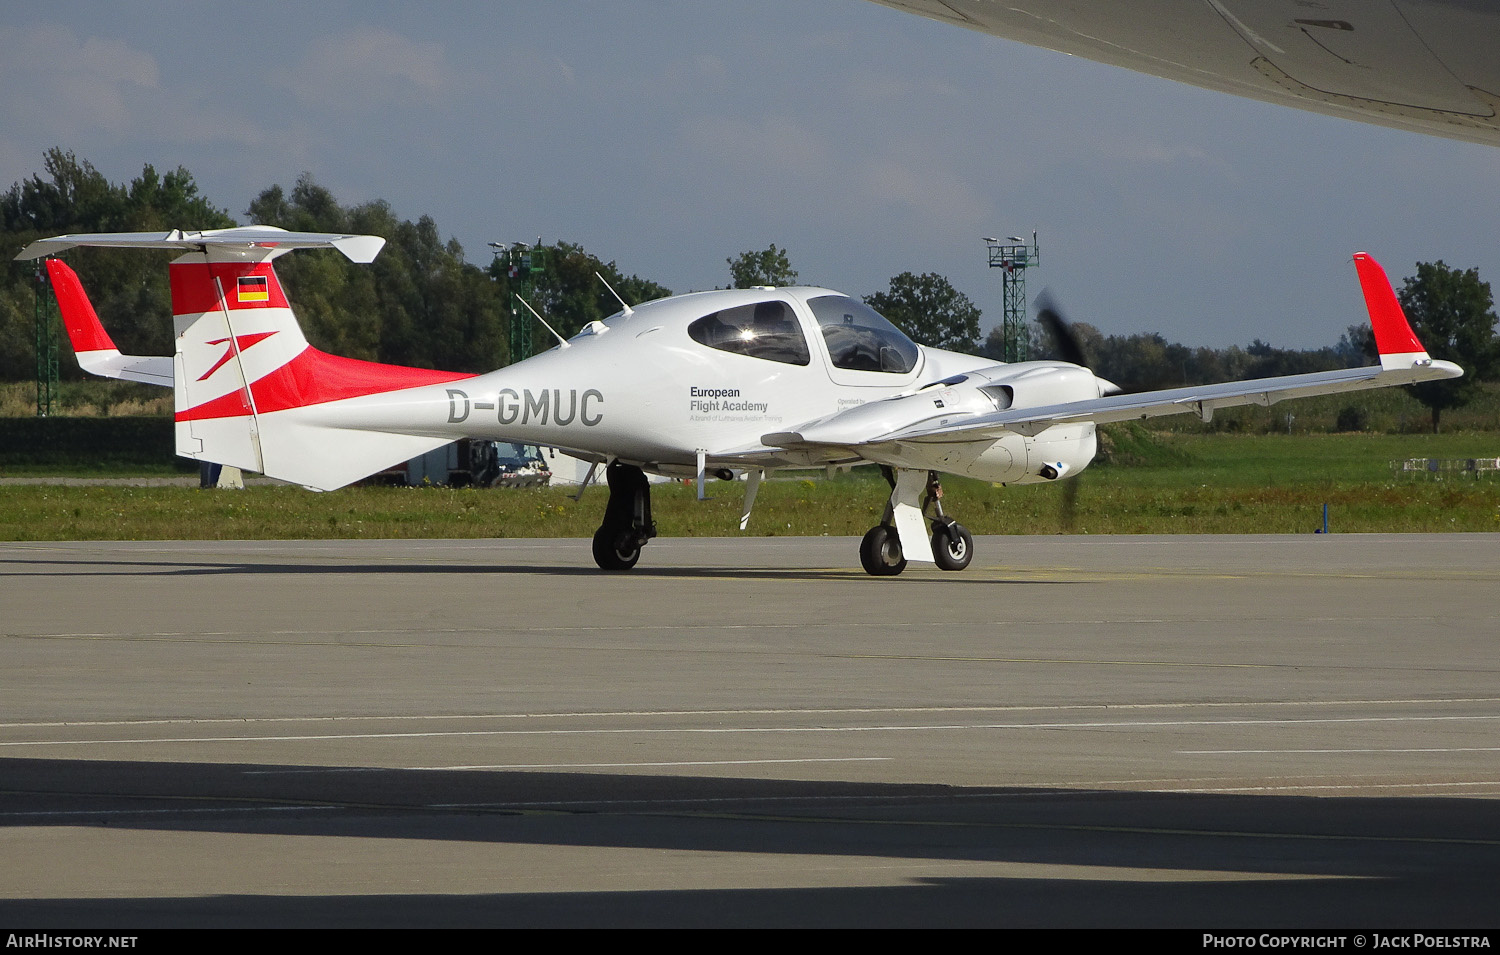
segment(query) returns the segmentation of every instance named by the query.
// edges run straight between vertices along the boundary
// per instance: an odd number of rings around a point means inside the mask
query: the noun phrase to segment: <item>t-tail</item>
[[[85,371],[174,386],[176,445],[178,455],[233,466],[318,489],[334,489],[450,442],[454,436],[411,434],[373,428],[352,428],[332,423],[327,409],[340,403],[456,381],[472,375],[374,363],[330,355],[307,344],[271,262],[292,249],[333,247],[355,262],[370,262],[385,242],[377,237],[288,232],[270,227],[256,226],[197,233],[71,235],[32,243],[19,258],[34,258],[77,246],[181,250],[169,267],[175,340],[169,379],[163,380],[167,359],[120,355],[104,331],[72,270],[56,260],[48,263],[64,321]],[[148,366],[154,377],[115,373]]]

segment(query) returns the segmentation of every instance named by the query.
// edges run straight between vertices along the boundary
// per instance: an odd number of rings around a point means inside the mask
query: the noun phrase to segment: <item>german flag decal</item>
[[[263,275],[238,276],[237,285],[237,302],[242,303],[256,303],[269,301],[268,279]]]

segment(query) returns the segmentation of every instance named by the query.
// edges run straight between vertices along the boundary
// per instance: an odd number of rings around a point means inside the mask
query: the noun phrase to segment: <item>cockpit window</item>
[[[807,302],[819,322],[835,368],[905,374],[915,369],[919,352],[915,343],[876,311],[858,300],[846,296],[830,295],[811,298]]]
[[[767,301],[722,310],[694,321],[687,330],[693,340],[713,348],[751,357],[797,365],[809,365],[810,354],[806,339],[796,318],[788,304],[781,301]]]

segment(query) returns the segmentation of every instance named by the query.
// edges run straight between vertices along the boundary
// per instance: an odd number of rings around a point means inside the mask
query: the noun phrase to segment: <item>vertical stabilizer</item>
[[[175,332],[176,445],[178,454],[264,473],[266,464],[260,438],[255,384],[267,379],[297,359],[308,348],[270,261],[276,250],[208,248],[181,256],[170,265],[173,318]]]
[[[210,246],[181,256],[171,264],[171,284],[176,342],[176,429],[178,454],[230,465],[314,487],[332,489],[446,443],[449,439],[376,431],[357,431],[325,425],[308,408],[467,378],[468,374],[395,366],[332,356],[308,345],[271,262],[283,249]]]

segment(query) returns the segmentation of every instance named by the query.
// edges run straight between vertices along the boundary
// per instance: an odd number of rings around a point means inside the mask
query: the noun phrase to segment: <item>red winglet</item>
[[[1413,332],[1384,269],[1368,253],[1358,252],[1353,255],[1369,314],[1378,351],[1381,355],[1425,353],[1425,349]]]
[[[73,348],[76,353],[103,351],[117,351],[115,344],[102,326],[92,305],[87,297],[75,272],[59,259],[48,258],[46,265],[56,299]]]

